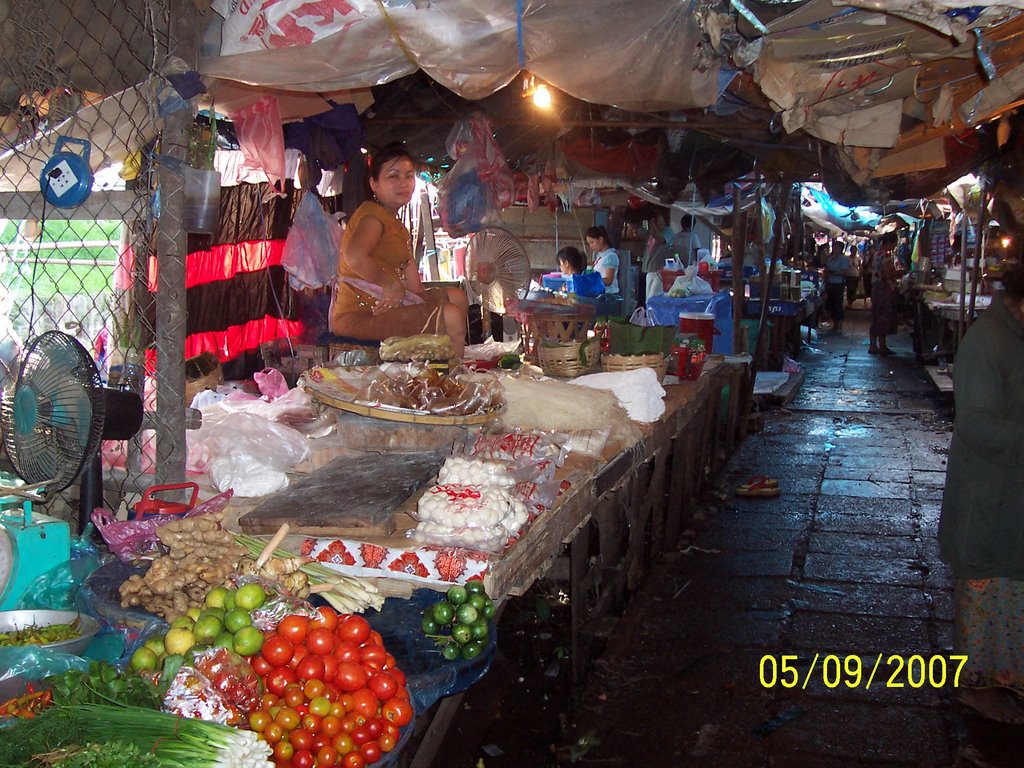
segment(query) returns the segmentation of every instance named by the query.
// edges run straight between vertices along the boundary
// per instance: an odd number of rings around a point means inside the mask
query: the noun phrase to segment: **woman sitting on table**
[[[586,231],[585,238],[594,256],[594,268],[602,277],[605,287],[605,294],[619,294],[618,280],[619,258],[617,251],[611,246],[607,231],[604,226],[592,226]]]
[[[339,259],[338,278],[330,316],[330,329],[333,334],[368,341],[380,341],[391,336],[410,336],[422,333],[436,333],[449,335],[455,356],[461,357],[465,344],[468,302],[465,292],[456,288],[425,288],[421,283],[416,263],[412,256],[411,234],[398,217],[398,211],[411,200],[416,184],[415,164],[409,152],[400,145],[390,145],[372,155],[369,170],[369,184],[373,198],[362,203],[349,220],[342,239]]]

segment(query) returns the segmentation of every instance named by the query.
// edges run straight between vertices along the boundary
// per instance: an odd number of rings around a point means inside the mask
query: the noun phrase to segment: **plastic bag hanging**
[[[438,204],[444,228],[450,234],[457,235],[477,231],[483,227],[489,217],[512,203],[514,195],[514,182],[512,173],[499,147],[493,138],[489,121],[478,113],[468,119],[460,120],[452,129],[446,142],[449,154],[457,161],[438,186]]]
[[[266,95],[230,116],[235,125],[237,138],[245,159],[245,166],[263,170],[267,176],[271,186],[279,194],[283,194],[285,169],[285,154],[283,130],[280,116],[278,98],[272,95]]]

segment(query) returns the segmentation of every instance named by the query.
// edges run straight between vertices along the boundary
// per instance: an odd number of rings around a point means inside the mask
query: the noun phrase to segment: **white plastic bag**
[[[645,307],[641,306],[636,308],[630,317],[629,322],[634,325],[645,327],[653,327],[657,325],[657,322],[653,312],[649,314]]]
[[[714,292],[710,283],[699,276],[697,272],[699,266],[695,264],[686,268],[683,275],[676,278],[668,293],[672,297],[685,297],[693,295],[710,295]]]

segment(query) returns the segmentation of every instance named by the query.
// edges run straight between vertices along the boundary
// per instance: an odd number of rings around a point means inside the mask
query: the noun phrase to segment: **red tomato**
[[[321,733],[333,739],[339,733],[341,732],[341,718],[332,713],[324,716],[321,722]]]
[[[334,703],[339,701],[341,695],[341,691],[334,682],[325,683],[323,695],[330,701]],[[334,677],[330,678],[333,681]],[[335,677],[336,675],[336,669],[335,671]]]
[[[361,650],[358,644],[342,641],[336,647],[333,655],[341,662],[353,662],[357,663],[361,661]]]
[[[278,696],[271,693],[266,693],[262,696],[261,701],[260,708],[264,710],[269,710],[270,708],[279,704]]]
[[[413,714],[413,708],[410,702],[404,698],[400,698],[396,696],[385,702],[382,706],[382,716],[388,721],[400,728],[406,725],[412,720]]]
[[[301,718],[302,728],[309,731],[312,734],[316,734],[320,731],[322,720],[322,716],[310,713]]]
[[[312,700],[324,695],[325,684],[319,679],[311,679],[306,681],[303,687],[303,691],[307,700]]]
[[[365,688],[361,688],[353,693],[353,711],[367,719],[375,716],[378,711],[379,703],[375,695],[369,690]]]
[[[368,720],[365,727],[366,727],[372,739],[378,739],[384,732],[384,722],[380,717],[375,717]]]
[[[300,660],[295,669],[297,674],[300,679],[305,681],[320,680],[324,680],[326,666],[322,656],[313,654],[309,654]]]
[[[309,654],[309,651],[304,644],[294,645],[294,652],[290,661],[288,664],[292,669],[296,668],[298,664],[303,658]]]
[[[314,737],[311,750],[314,754],[324,747],[329,745],[332,740],[321,733],[317,733]]]
[[[393,669],[396,665],[396,659],[392,654],[388,653],[386,657],[386,662],[383,668],[387,670]]]
[[[315,764],[314,755],[307,749],[301,749],[294,752],[291,761],[292,768],[313,768]]]
[[[312,746],[313,736],[310,731],[304,728],[299,728],[292,731],[289,735],[289,740],[296,750],[307,750]]]
[[[277,713],[275,720],[286,732],[298,727],[301,721],[300,717],[296,711],[290,707],[285,707]]]
[[[387,653],[383,646],[378,645],[366,644],[361,648],[361,660],[363,664],[378,670],[383,670],[387,661]]]
[[[394,696],[398,687],[394,677],[387,672],[379,672],[372,675],[367,682],[367,686],[382,703]]]
[[[347,693],[343,693],[339,699],[339,703],[343,705],[346,713],[352,712],[354,704],[351,694]]]
[[[292,683],[287,686],[282,696],[283,701],[286,706],[294,708],[298,711],[306,702],[306,696],[301,686],[296,683]]]
[[[372,738],[366,725],[361,725],[352,730],[351,735],[353,741],[356,745],[360,746],[368,741]]]
[[[272,634],[265,638],[261,654],[268,664],[274,667],[284,667],[288,664],[294,652],[294,648],[290,641],[280,635]]]
[[[382,752],[379,744],[376,741],[372,740],[361,745],[360,751],[367,763],[372,763],[380,759]],[[293,759],[293,765],[295,765],[294,758]]]
[[[364,617],[353,614],[348,614],[343,617],[338,626],[337,633],[340,639],[346,642],[351,642],[358,645],[366,642],[371,633],[371,629],[368,622]]]
[[[367,677],[363,669],[360,665],[353,663],[340,663],[335,677],[335,683],[341,691],[350,692],[361,689],[366,685]]]
[[[276,632],[287,639],[294,644],[300,644],[305,638],[309,628],[309,618],[295,614],[284,617],[277,627]]]
[[[345,755],[342,761],[342,768],[365,768],[366,764],[366,758],[358,751],[351,751]]]
[[[261,677],[266,677],[273,668],[273,666],[260,654],[254,655],[256,656],[251,657],[249,663],[253,670]]]
[[[324,665],[324,673],[322,679],[326,681],[333,680],[336,674],[339,660],[336,654],[322,657]]]
[[[266,742],[271,745],[275,745],[282,740],[284,734],[284,730],[281,725],[275,722],[272,722],[263,729],[263,737]]]
[[[323,628],[334,632],[338,626],[339,620],[339,615],[334,609],[328,606],[319,606],[317,609],[318,617],[310,620],[310,629],[317,628]]]
[[[396,666],[388,669],[389,674],[391,674],[400,688],[406,688],[406,678],[405,673]]]
[[[270,675],[266,678],[266,687],[269,692],[277,696],[282,696],[289,685],[296,682],[297,676],[294,670],[288,667],[280,667],[273,670]]]
[[[371,631],[365,642],[367,644],[371,644],[383,646],[384,644],[382,637],[379,633],[375,631]]]
[[[337,751],[333,746],[325,745],[318,750],[316,754],[316,764],[319,766],[332,766],[336,764],[339,756]]]
[[[327,629],[320,627],[311,630],[307,636],[305,646],[310,653],[322,656],[330,655],[334,651],[337,644],[337,639],[334,633]]]

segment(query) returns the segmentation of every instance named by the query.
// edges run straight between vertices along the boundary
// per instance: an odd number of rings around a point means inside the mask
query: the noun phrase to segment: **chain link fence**
[[[94,359],[103,377],[116,387],[136,363],[146,367],[144,431],[130,441],[104,443],[102,452],[106,505],[130,502],[152,482],[174,482],[184,477],[184,367],[186,234],[182,225],[182,180],[179,162],[184,161],[193,114],[161,74],[194,52],[194,4],[162,0],[19,0],[0,3],[0,206],[0,374],[8,393],[18,376],[19,354],[45,331],[58,330],[74,336]],[[49,499],[45,512],[71,520],[78,518],[79,483]]]

